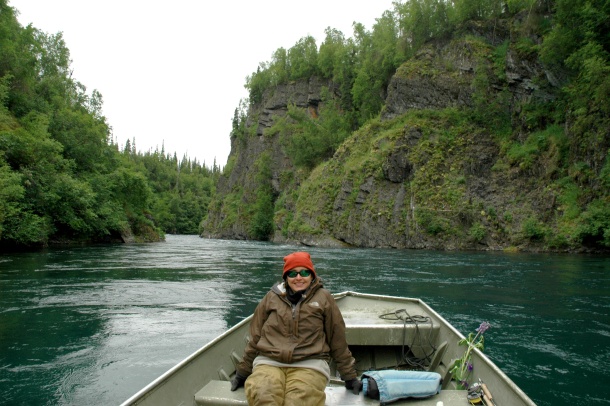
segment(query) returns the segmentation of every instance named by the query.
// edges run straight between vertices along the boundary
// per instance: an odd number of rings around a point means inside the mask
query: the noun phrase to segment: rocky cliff
[[[537,152],[524,156],[507,150],[512,145],[526,145],[533,136],[527,131],[528,114],[522,110],[534,102],[546,103],[552,101],[560,83],[557,73],[545,69],[535,54],[520,51],[513,45],[508,24],[499,23],[492,27],[469,25],[460,36],[428,44],[396,71],[387,90],[385,106],[379,117],[355,132],[337,151],[332,159],[310,171],[298,170],[284,151],[282,139],[291,135],[271,130],[279,118],[286,116],[289,106],[294,105],[316,118],[324,88],[336,93],[332,83],[313,78],[268,90],[261,103],[251,106],[248,115],[249,135],[233,138],[229,163],[217,189],[218,194],[203,224],[203,237],[247,239],[252,215],[250,208],[256,199],[258,163],[264,155],[269,160],[274,202],[274,229],[272,240],[310,245],[441,249],[532,250],[572,247],[563,237],[554,239],[553,231],[563,215],[559,189],[553,186],[561,159],[561,134],[538,134],[536,139],[544,139]],[[511,122],[510,135],[471,112],[487,109],[499,111],[498,123]],[[498,59],[497,50],[503,45],[505,53]]]

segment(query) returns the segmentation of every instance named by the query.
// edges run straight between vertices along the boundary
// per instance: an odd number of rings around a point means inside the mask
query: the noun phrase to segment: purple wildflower
[[[468,371],[472,371],[473,369],[473,364],[469,362],[467,364],[467,369]]]
[[[476,330],[479,334],[484,334],[486,330],[490,328],[492,326],[486,320],[484,323],[483,321],[480,325]]]

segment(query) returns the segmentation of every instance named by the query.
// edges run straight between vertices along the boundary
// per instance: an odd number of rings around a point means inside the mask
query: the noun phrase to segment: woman
[[[243,359],[237,366],[236,374],[231,383],[232,392],[245,383],[245,390],[249,405],[324,405],[326,396],[324,390],[330,378],[329,360],[334,358],[338,370],[347,388],[358,394],[362,386],[357,376],[354,360],[346,342],[344,320],[330,292],[323,288],[322,282],[317,276],[308,252],[296,252],[284,257],[282,281],[275,284],[256,308],[250,326],[250,340],[246,346]]]

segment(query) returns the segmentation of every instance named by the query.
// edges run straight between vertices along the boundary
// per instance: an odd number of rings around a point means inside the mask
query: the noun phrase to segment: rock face
[[[216,200],[203,224],[203,237],[238,239],[247,239],[249,215],[245,213],[255,200],[257,184],[254,178],[258,161],[266,153],[270,158],[276,208],[274,241],[298,243],[308,245],[448,249],[500,249],[521,244],[517,235],[527,217],[536,213],[552,213],[555,208],[553,192],[542,187],[537,179],[546,176],[543,168],[518,169],[499,161],[500,146],[493,136],[473,128],[472,133],[465,130],[458,140],[442,141],[442,122],[438,130],[405,123],[401,132],[381,137],[373,128],[361,129],[345,142],[330,161],[310,173],[297,171],[281,147],[281,134],[270,131],[277,120],[286,116],[289,105],[295,105],[315,117],[322,99],[322,88],[333,89],[333,84],[316,78],[310,80],[281,85],[265,94],[261,103],[250,108],[247,127],[255,130],[247,137],[233,138],[227,173],[219,181]],[[494,33],[473,25],[470,30],[486,40],[460,39],[430,44],[398,69],[388,86],[386,103],[381,115],[380,132],[409,112],[468,108],[475,105],[480,73],[496,70],[491,62],[492,46],[508,39],[508,28],[496,27]],[[521,56],[508,48],[503,69],[504,83],[486,83],[486,91],[504,93],[514,112],[525,102],[534,98],[550,100],[558,80],[536,60]],[[367,149],[368,154],[353,164],[357,148]],[[498,74],[485,76],[497,78]]]
[[[314,77],[306,81],[298,81],[283,85],[280,85],[271,91],[267,91],[264,96],[264,101],[251,109],[248,115],[249,120],[246,126],[256,125],[256,135],[263,136],[266,129],[270,128],[278,116],[282,117],[286,114],[289,104],[314,112],[317,111],[318,106],[321,102],[321,93],[322,87],[332,87],[332,83],[323,81]]]
[[[431,47],[425,48],[416,55],[418,64],[406,64],[400,67],[390,82],[385,108],[382,114],[382,118],[387,120],[398,116],[411,109],[438,109],[468,106],[472,104],[471,86],[476,65],[469,45],[464,41],[453,43],[443,48],[435,49]],[[441,65],[449,60],[455,63],[452,73],[448,71]],[[429,72],[439,72],[432,77]]]
[[[255,178],[256,163],[265,153],[270,157],[272,176],[272,185],[276,196],[283,192],[282,174],[291,173],[298,177],[298,173],[281,146],[281,133],[267,134],[277,120],[286,116],[290,104],[302,109],[315,116],[321,101],[322,87],[332,88],[332,84],[316,78],[311,78],[306,81],[293,82],[279,86],[266,92],[261,103],[251,106],[248,115],[246,125],[249,129],[254,129],[253,134],[243,138],[232,137],[229,164],[234,166],[223,174],[219,180],[217,189],[218,201],[212,205],[203,225],[202,237],[236,239],[248,239],[249,220],[247,210],[248,205],[253,203],[258,185]],[[244,208],[239,218],[230,218],[229,211],[220,201],[233,193],[237,199],[233,203]]]

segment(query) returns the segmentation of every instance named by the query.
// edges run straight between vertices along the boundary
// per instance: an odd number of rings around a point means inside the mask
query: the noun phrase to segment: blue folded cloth
[[[381,404],[390,403],[397,400],[411,397],[418,398],[425,398],[440,393],[441,389],[441,378],[440,374],[433,372],[410,371],[388,370],[380,371],[368,371],[362,374],[363,391],[364,395],[376,399],[378,398]],[[369,379],[374,380],[369,383]]]

